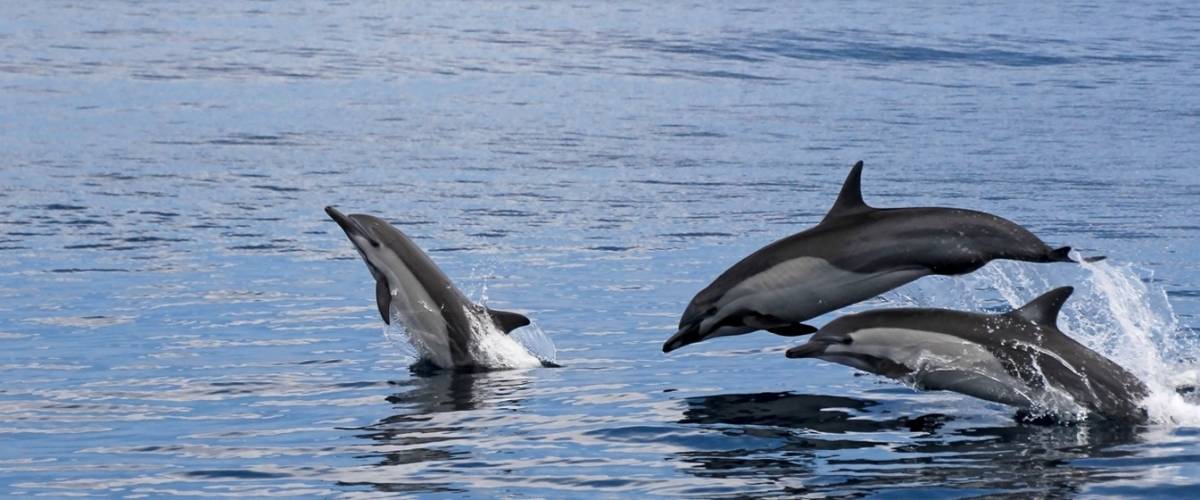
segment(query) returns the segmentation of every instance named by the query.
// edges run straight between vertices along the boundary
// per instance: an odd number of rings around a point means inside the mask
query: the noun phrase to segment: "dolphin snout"
[[[786,351],[786,357],[792,359],[817,357],[824,354],[829,344],[827,342],[810,340],[810,341],[802,345],[791,348]]]
[[[367,229],[358,221],[352,216],[348,216],[342,213],[332,206],[326,206],[325,211],[343,230],[349,236],[359,236],[367,239],[373,246],[378,244],[375,239]]]
[[[700,327],[700,320],[680,326],[678,331],[667,340],[663,345],[662,349],[664,353],[668,353],[672,351],[693,343],[703,340],[699,333]]]
[[[356,226],[352,220],[332,206],[325,207],[325,211],[329,217],[335,221],[342,229],[348,232],[352,230],[351,228],[357,229]]]

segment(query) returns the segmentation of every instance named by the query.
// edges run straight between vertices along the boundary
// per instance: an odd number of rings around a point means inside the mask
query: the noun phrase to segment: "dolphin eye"
[[[378,248],[380,247],[380,243],[374,240],[371,240],[370,243],[374,248]]]
[[[839,339],[839,343],[845,345],[849,345],[853,343],[853,339],[851,337],[847,336],[846,337]]]

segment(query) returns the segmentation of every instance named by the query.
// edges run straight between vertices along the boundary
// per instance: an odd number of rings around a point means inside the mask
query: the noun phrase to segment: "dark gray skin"
[[[1074,402],[1087,410],[1091,416],[1115,421],[1142,421],[1146,416],[1139,404],[1148,394],[1148,388],[1133,375],[1115,363],[1065,335],[1057,326],[1057,316],[1074,288],[1062,287],[1046,293],[1023,307],[1007,313],[994,315],[939,309],[913,308],[876,310],[843,316],[829,323],[813,335],[806,344],[789,349],[786,354],[788,358],[820,358],[850,366],[879,375],[908,381],[923,389],[955,391],[1027,409],[1026,405],[1000,390],[987,390],[979,381],[993,381],[1006,375],[1019,383],[1013,390],[1026,394],[1039,392],[1048,385],[1069,394]],[[925,367],[924,373],[911,363],[938,350],[963,353],[962,366]],[[969,364],[980,357],[966,355],[969,345],[981,347],[996,360],[1003,374],[989,373],[984,363]],[[928,341],[947,338],[965,341],[959,347],[946,349],[944,342]],[[956,369],[953,376],[931,377],[929,373],[946,373]],[[894,346],[879,343],[881,339],[890,339]]]
[[[743,334],[762,329],[784,336],[806,335],[817,330],[803,321],[862,301],[927,275],[961,275],[975,271],[996,258],[1033,262],[1071,262],[1070,247],[1051,248],[1025,228],[995,215],[971,210],[932,207],[879,209],[864,204],[860,187],[862,161],[853,166],[832,209],[817,226],[765,246],[729,268],[691,300],[680,320],[678,331],[662,345],[664,353],[713,337]],[[801,258],[819,259],[826,266],[788,273],[779,266]],[[727,295],[750,280],[769,281],[775,290],[758,288],[749,297],[744,290],[737,291],[741,298],[731,301]],[[786,294],[790,300],[783,302],[778,294]]]
[[[382,219],[364,214],[345,215],[332,207],[326,207],[325,211],[343,230],[359,252],[376,282],[377,307],[384,322],[390,324],[393,300],[414,301],[427,296],[431,304],[398,304],[402,319],[405,311],[417,311],[411,322],[424,324],[430,330],[444,330],[453,366],[440,366],[446,368],[469,370],[473,367],[469,349],[473,338],[471,330],[471,314],[479,315],[484,310],[500,329],[507,332],[530,323],[529,319],[517,313],[487,309],[472,302],[461,293],[433,261],[403,233]],[[421,325],[409,324],[406,318],[406,327],[413,328]],[[436,309],[435,313],[427,312],[429,307]]]

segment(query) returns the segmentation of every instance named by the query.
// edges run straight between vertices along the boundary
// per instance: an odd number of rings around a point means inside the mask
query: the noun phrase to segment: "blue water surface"
[[[843,2],[268,2],[11,1],[0,3],[0,492],[6,496],[463,496],[959,496],[1200,495],[1200,426],[1160,422],[1136,427],[1017,425],[1008,408],[949,393],[924,393],[827,363],[785,359],[782,350],[800,341],[763,333],[713,340],[665,355],[659,350],[692,295],[748,252],[820,221],[852,162],[864,159],[866,201],[877,206],[942,205],[987,210],[1021,223],[1054,245],[1067,244],[1130,268],[1173,307],[1174,337],[1194,337],[1200,315],[1200,9],[1192,2],[915,3]],[[421,377],[408,372],[411,359],[382,335],[370,276],[323,206],[383,216],[414,238],[466,292],[494,307],[524,311],[555,344],[562,368]],[[1053,285],[1080,284],[1091,276],[1077,266],[1013,264],[983,278],[930,278],[856,308],[902,303],[965,307],[935,290],[971,290],[986,308],[1006,305],[993,286],[1018,270]],[[1184,366],[1195,366],[1196,351],[1171,353]],[[1019,290],[1025,300],[1046,290]]]

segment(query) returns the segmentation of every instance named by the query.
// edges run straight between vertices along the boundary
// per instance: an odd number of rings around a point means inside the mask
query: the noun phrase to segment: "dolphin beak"
[[[332,206],[326,206],[325,211],[343,230],[347,235],[351,237],[356,235],[362,237],[375,244],[375,239],[371,237],[369,232],[358,222],[350,217],[342,213]]]
[[[818,357],[824,353],[829,344],[827,342],[810,340],[810,341],[802,345],[791,348],[786,351],[786,357],[792,359]]]
[[[682,347],[703,340],[699,333],[700,322],[694,322],[689,324],[681,326],[677,332],[673,335],[663,344],[662,349],[665,354]]]
[[[325,211],[343,230],[349,234],[353,232],[361,233],[361,230],[355,222],[332,206],[325,207]]]

